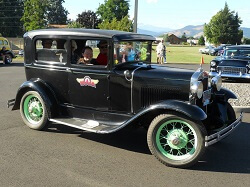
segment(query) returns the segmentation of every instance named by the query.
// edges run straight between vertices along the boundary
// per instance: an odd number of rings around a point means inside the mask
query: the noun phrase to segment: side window
[[[107,66],[108,62],[109,51],[108,48],[108,41],[106,40],[95,39],[87,40],[79,40],[75,39],[77,40],[71,40],[71,63],[73,64],[88,65],[103,66],[103,67]]]
[[[54,62],[66,63],[67,61],[67,52],[65,48],[66,47],[65,42],[66,44],[66,40],[60,39],[39,39],[35,41],[36,47],[36,59],[37,61]]]
[[[0,45],[3,45],[3,40],[0,40]]]

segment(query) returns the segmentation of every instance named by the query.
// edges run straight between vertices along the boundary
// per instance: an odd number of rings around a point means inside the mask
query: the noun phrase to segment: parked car
[[[19,56],[23,56],[24,54],[24,50],[20,49],[22,50],[19,50],[18,54]]]
[[[39,130],[43,129],[51,122],[61,125],[65,125],[86,131],[104,134],[117,132],[127,126],[144,127],[147,132],[147,143],[152,154],[162,163],[168,166],[184,168],[195,164],[200,158],[207,146],[214,144],[230,134],[241,123],[242,113],[237,119],[232,107],[228,102],[228,98],[237,99],[234,93],[221,87],[221,76],[216,76],[209,82],[208,74],[200,68],[196,71],[151,64],[152,43],[156,40],[152,36],[127,32],[103,30],[81,29],[47,29],[28,32],[24,35],[25,51],[24,66],[27,80],[20,87],[17,92],[16,98],[8,101],[8,106],[13,106],[12,110],[20,109],[21,116],[25,124],[32,129]],[[78,64],[77,56],[81,55],[82,49],[86,49],[86,44],[92,43],[96,42],[98,48],[93,47],[94,54],[91,64]],[[45,48],[40,45],[49,40],[53,45],[49,48]],[[102,62],[103,65],[98,65],[99,54],[106,55]],[[106,58],[107,64],[103,63]]]
[[[228,46],[231,44],[223,44],[219,46],[210,50],[209,54],[212,56],[218,56],[222,54],[223,54],[223,52],[227,45]]]
[[[199,51],[201,54],[210,54],[210,53],[214,48],[214,47],[210,45],[204,48],[200,48]]]
[[[250,45],[237,45],[235,46],[227,46],[225,50],[224,51],[223,55],[214,59],[210,62],[210,72],[209,74],[211,77],[220,76],[225,79],[234,80],[244,80],[248,82],[250,82]]]
[[[9,41],[5,38],[4,37],[0,37],[0,52],[4,46],[6,49],[5,56],[6,56],[5,60],[6,58],[6,62],[4,63],[11,63],[13,58],[14,58],[16,57],[10,46],[10,45]],[[0,54],[0,60],[3,60],[2,56]]]

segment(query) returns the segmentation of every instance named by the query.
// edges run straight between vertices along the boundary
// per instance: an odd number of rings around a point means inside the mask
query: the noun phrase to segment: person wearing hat
[[[98,65],[107,65],[108,61],[108,46],[107,41],[103,40],[101,40],[97,46],[99,48],[100,52],[98,56],[97,57],[96,61]]]

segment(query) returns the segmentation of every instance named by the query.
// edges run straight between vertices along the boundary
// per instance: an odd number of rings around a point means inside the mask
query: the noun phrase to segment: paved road
[[[163,186],[177,187],[182,186],[249,186],[250,182],[250,143],[249,139],[250,129],[250,114],[245,115],[243,124],[228,138],[208,148],[204,156],[196,166],[190,169],[181,169],[169,168],[163,165],[152,156],[149,151],[146,142],[146,132],[141,129],[131,131],[124,130],[114,134],[106,135],[101,135],[84,132],[71,128],[58,125],[52,125],[43,131],[38,131],[32,130],[25,126],[22,121],[18,111],[11,111],[6,108],[6,100],[14,98],[19,85],[25,80],[24,71],[21,63],[15,63],[10,66],[4,66],[0,64],[0,142],[0,186],[96,186],[150,186],[154,187]]]

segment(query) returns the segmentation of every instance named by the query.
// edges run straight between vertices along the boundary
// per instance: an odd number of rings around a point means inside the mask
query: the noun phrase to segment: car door
[[[107,66],[103,65],[89,64],[88,65],[84,64],[77,64],[72,61],[69,73],[69,84],[68,82],[69,90],[70,104],[75,107],[85,109],[89,109],[99,111],[107,111],[109,108],[109,79],[110,73]],[[95,53],[94,58],[95,60],[97,57],[98,52],[99,54],[99,50],[93,38],[92,41],[82,39],[74,39],[75,47],[80,51],[79,49],[85,46],[91,46],[91,47]],[[76,52],[74,56],[79,56],[82,54]],[[88,45],[92,43],[90,42],[95,43],[92,45]],[[74,61],[77,59],[78,58],[74,58]]]
[[[109,82],[109,73],[106,68],[101,68],[101,69],[94,67],[87,67],[79,65],[73,65],[71,68],[71,73],[69,73],[69,90],[70,104],[71,104],[76,107],[91,109],[98,110],[108,110],[109,106],[109,102],[108,98],[109,94],[108,92]]]

